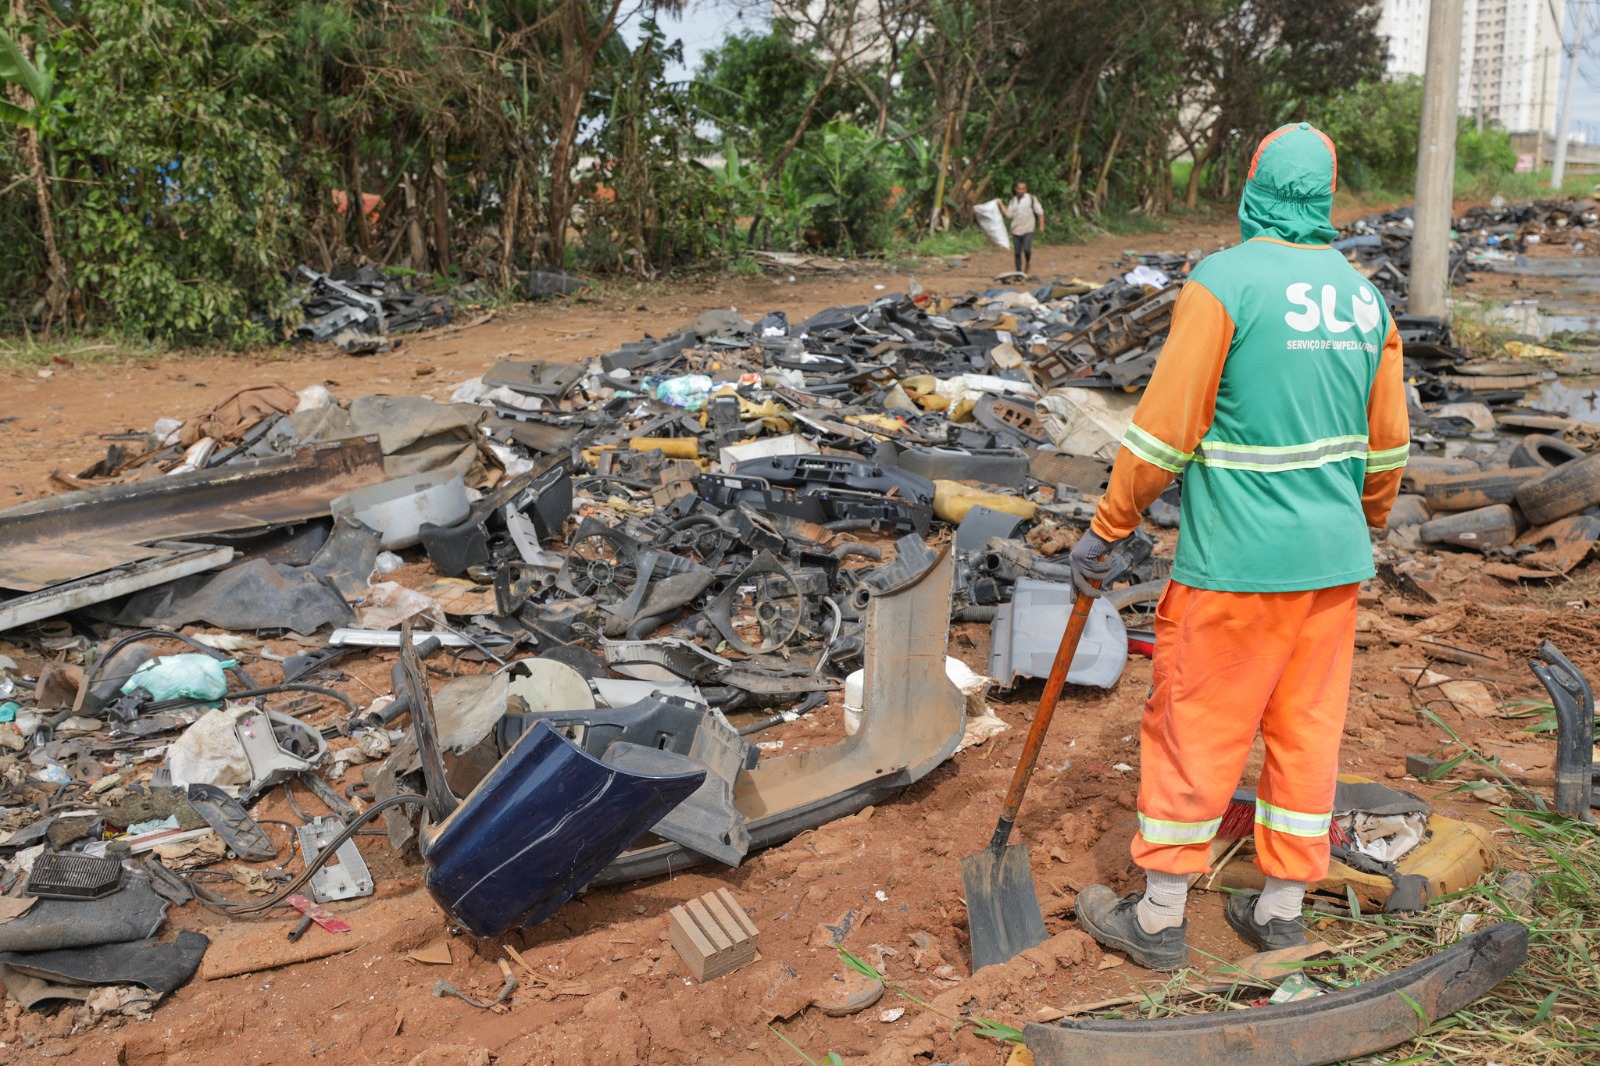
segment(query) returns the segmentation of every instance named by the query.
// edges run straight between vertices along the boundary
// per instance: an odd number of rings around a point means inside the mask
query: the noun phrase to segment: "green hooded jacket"
[[[1131,424],[1096,525],[1101,535],[1124,534],[1162,481],[1183,472],[1180,535],[1172,578],[1191,587],[1229,591],[1301,591],[1357,582],[1374,574],[1368,525],[1382,525],[1409,449],[1399,344],[1385,300],[1329,243],[1336,234],[1329,217],[1336,180],[1336,156],[1330,140],[1306,123],[1284,126],[1262,141],[1251,164],[1239,210],[1243,243],[1202,260],[1183,290],[1160,361]]]

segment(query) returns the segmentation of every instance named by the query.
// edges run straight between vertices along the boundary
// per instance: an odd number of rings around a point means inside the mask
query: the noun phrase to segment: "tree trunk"
[[[1108,195],[1108,185],[1109,175],[1124,132],[1119,126],[1114,132],[1098,174],[1095,189],[1095,209],[1096,213],[1102,210]]]
[[[519,157],[513,165],[511,178],[503,207],[501,230],[501,252],[498,275],[500,289],[504,293],[511,290],[516,244],[517,224],[520,211],[522,180],[522,164]]]
[[[24,160],[34,187],[42,238],[45,245],[47,261],[47,284],[44,296],[46,333],[65,305],[70,287],[68,270],[59,250],[51,203],[50,179],[45,167],[36,131],[24,128],[22,135]]]
[[[447,274],[451,266],[448,186],[444,143],[442,137],[435,135],[434,144],[434,156],[431,168],[433,232],[434,247],[437,269],[442,274]]]

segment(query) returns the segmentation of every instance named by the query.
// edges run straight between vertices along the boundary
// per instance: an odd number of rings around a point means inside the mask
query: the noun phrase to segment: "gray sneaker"
[[[1244,940],[1258,951],[1273,951],[1308,944],[1301,919],[1272,919],[1263,924],[1256,920],[1255,907],[1260,893],[1231,894],[1225,906],[1225,920]]]
[[[1146,932],[1138,921],[1136,908],[1141,896],[1136,892],[1120,899],[1108,888],[1100,885],[1090,885],[1076,897],[1076,918],[1081,927],[1103,946],[1121,951],[1138,964],[1150,970],[1171,971],[1187,966],[1189,955],[1186,939],[1187,922],[1155,933]]]

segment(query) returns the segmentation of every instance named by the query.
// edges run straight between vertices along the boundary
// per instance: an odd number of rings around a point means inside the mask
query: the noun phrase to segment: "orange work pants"
[[[1301,592],[1257,593],[1200,590],[1171,581],[1158,604],[1152,687],[1141,726],[1139,828],[1132,845],[1133,860],[1145,869],[1185,875],[1209,870],[1209,846],[1238,783],[1258,728],[1264,739],[1266,756],[1257,791],[1254,833],[1259,866],[1269,876],[1308,883],[1325,877],[1329,861],[1328,833],[1351,676],[1357,608],[1357,584]]]

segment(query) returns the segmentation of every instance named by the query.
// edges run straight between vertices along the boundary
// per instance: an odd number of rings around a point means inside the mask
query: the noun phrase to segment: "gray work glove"
[[[1073,583],[1081,593],[1092,598],[1099,598],[1102,591],[1095,586],[1105,581],[1112,571],[1112,561],[1110,555],[1113,545],[1107,542],[1091,530],[1086,530],[1070,553],[1069,558]]]

